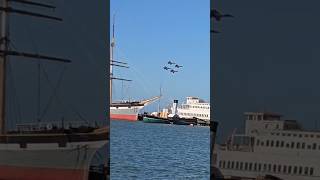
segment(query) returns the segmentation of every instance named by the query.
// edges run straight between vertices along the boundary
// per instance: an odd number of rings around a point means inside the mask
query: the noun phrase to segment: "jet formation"
[[[169,72],[173,74],[177,72],[179,72],[173,68],[180,68],[184,66],[178,64],[173,61],[169,61],[168,60],[167,65],[164,66],[163,69],[168,71]],[[173,67],[168,67],[168,66],[172,66]]]

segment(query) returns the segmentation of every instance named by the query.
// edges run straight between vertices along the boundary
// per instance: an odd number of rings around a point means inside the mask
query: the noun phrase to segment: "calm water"
[[[210,169],[210,133],[210,129],[207,127],[197,127],[173,125],[161,124],[151,124],[140,122],[111,121],[111,152],[110,150],[111,176],[111,180],[138,179],[194,179],[198,180],[203,179],[209,179]]]

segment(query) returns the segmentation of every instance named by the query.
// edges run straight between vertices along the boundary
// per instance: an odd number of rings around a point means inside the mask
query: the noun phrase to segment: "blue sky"
[[[186,96],[198,96],[208,101],[210,96],[210,56],[209,52],[210,44],[210,37],[209,30],[210,26],[209,13],[209,0],[196,1],[192,0],[134,0],[111,0],[111,15],[115,13],[116,19],[116,46],[115,59],[122,60],[129,63],[130,69],[115,68],[115,74],[119,77],[123,77],[134,80],[130,83],[118,81],[114,81],[114,99],[142,99],[151,97],[159,94],[160,85],[162,86],[163,96],[162,105],[165,105],[175,99],[184,100]],[[168,60],[173,60],[184,67],[178,73],[174,74],[168,72],[163,69]]]

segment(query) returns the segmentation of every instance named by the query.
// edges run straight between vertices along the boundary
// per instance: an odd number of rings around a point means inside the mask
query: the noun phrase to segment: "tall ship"
[[[113,80],[126,81],[132,81],[132,80],[121,78],[115,77],[113,71],[113,67],[128,68],[129,68],[128,64],[127,63],[115,60],[114,55],[114,51],[116,43],[115,42],[115,19],[113,19],[113,25],[112,38],[110,48],[110,114],[111,120],[120,120],[137,121],[138,119],[138,115],[140,111],[142,108],[160,98],[159,96],[156,96],[152,98],[138,101],[132,101],[128,100],[124,101],[113,101]]]
[[[61,21],[60,18],[32,12],[14,7],[17,3],[20,8],[28,6],[32,6],[40,8],[50,8],[54,9],[56,7],[46,4],[23,0],[0,0],[0,37],[1,41],[0,46],[0,179],[7,180],[70,180],[88,180],[89,166],[93,157],[97,150],[108,142],[109,132],[108,127],[91,126],[87,124],[75,123],[70,119],[65,119],[47,122],[41,121],[35,118],[35,123],[16,124],[9,115],[7,104],[8,100],[8,90],[13,91],[7,85],[10,78],[7,77],[10,61],[9,56],[20,57],[24,59],[47,61],[53,63],[70,63],[70,60],[25,52],[13,50],[9,34],[9,17],[11,13],[50,20]],[[15,128],[10,129],[9,125],[15,124]]]
[[[177,114],[182,118],[197,118],[205,121],[206,122],[210,122],[210,103],[206,102],[203,100],[197,97],[193,97],[189,96],[191,97],[186,97],[186,102],[183,103],[177,107]]]
[[[283,120],[282,115],[276,113],[258,112],[244,112],[245,120],[245,128],[242,134],[234,132],[224,144],[216,144],[214,148],[213,160],[216,168],[218,168],[225,179],[234,179],[238,178],[251,179],[262,177],[272,177],[276,179],[291,180],[316,180],[320,179],[320,132],[304,130],[300,124],[295,120]]]

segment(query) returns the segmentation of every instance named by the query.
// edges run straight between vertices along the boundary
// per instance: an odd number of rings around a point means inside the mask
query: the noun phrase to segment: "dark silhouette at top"
[[[210,15],[211,19],[213,17],[214,18],[218,21],[220,21],[222,18],[227,17],[235,17],[230,14],[223,14],[218,11],[214,9],[212,11],[211,9]]]

